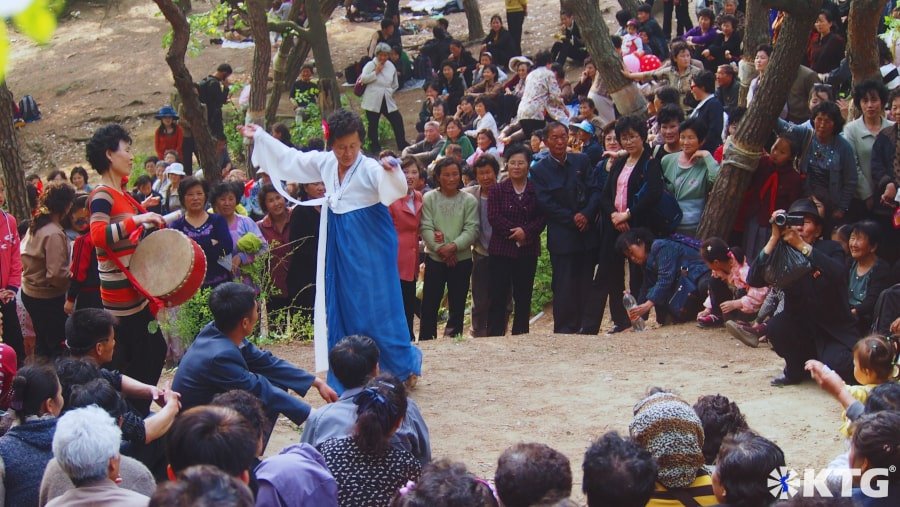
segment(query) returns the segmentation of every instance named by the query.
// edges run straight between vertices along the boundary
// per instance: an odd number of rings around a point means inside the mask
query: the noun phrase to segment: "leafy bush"
[[[222,28],[228,16],[229,8],[226,2],[213,4],[210,11],[191,14],[187,16],[190,27],[190,37],[188,45],[188,55],[193,57],[198,56],[204,47],[206,40],[210,38],[222,38],[224,34]],[[171,45],[173,37],[173,33],[171,27],[163,37],[162,42],[162,47],[167,50]],[[242,28],[243,23],[239,21],[237,27]],[[163,16],[159,11],[156,16]]]
[[[531,305],[531,311],[532,315],[541,312],[546,305],[551,302],[553,298],[551,286],[552,270],[548,251],[546,247],[546,230],[541,234],[541,254],[538,260]]]
[[[148,174],[144,167],[147,160],[149,156],[145,154],[139,154],[134,156],[133,161],[133,165],[131,173],[129,176],[129,188],[133,187],[135,182],[140,176]]]

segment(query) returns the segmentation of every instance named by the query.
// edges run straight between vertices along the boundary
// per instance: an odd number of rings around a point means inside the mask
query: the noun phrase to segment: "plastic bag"
[[[776,245],[764,270],[764,279],[771,286],[781,289],[788,287],[807,274],[813,269],[809,259],[800,252],[782,241]]]

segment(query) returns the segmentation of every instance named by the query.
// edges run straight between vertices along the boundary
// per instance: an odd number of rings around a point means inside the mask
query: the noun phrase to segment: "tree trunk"
[[[481,13],[477,0],[463,0],[463,4],[468,26],[468,40],[472,41],[484,39],[485,35]]]
[[[848,20],[848,35],[847,56],[852,76],[852,81],[854,85],[867,79],[874,78],[881,78],[878,51],[876,41],[878,29],[882,22],[881,14],[884,10],[887,0],[854,0],[850,5],[850,10]]]
[[[182,11],[183,12],[187,14],[188,13],[192,11],[192,4],[191,0],[178,0],[178,4]]]
[[[649,3],[642,0],[618,0],[620,7],[624,10],[628,11],[632,16],[632,17],[636,17],[638,7],[647,3]]]
[[[5,182],[6,200],[10,211],[19,222],[31,218],[31,209],[28,203],[24,177],[24,169],[18,145],[17,133],[14,124],[14,98],[5,81],[0,81],[0,167],[2,167],[2,178]]]
[[[636,84],[622,74],[623,65],[622,60],[612,44],[610,34],[595,0],[561,0],[561,7],[574,15],[592,60],[600,71],[599,75],[615,104],[616,108],[621,115],[632,115],[645,116],[647,103]]]
[[[747,10],[745,32],[742,45],[742,58],[739,65],[739,72],[740,86],[738,104],[742,107],[746,107],[746,99],[751,81],[757,76],[754,63],[757,47],[762,44],[771,44],[771,37],[769,33],[768,8],[762,5],[759,0],[749,0],[746,5]]]
[[[216,154],[216,143],[209,131],[207,118],[201,106],[199,99],[198,91],[193,78],[185,64],[185,57],[190,36],[189,24],[183,12],[172,0],[154,0],[158,7],[172,27],[173,31],[172,43],[166,55],[166,61],[172,72],[175,85],[184,107],[184,116],[191,126],[197,155],[204,172],[204,178],[211,183],[216,183],[222,179],[221,172]]]
[[[755,100],[740,123],[737,132],[726,146],[721,170],[707,201],[698,231],[698,237],[704,239],[711,237],[727,238],[732,230],[743,195],[750,182],[767,140],[775,125],[805,52],[810,28],[822,4],[822,0],[791,0],[790,4],[763,1],[763,5],[779,4],[789,14],[782,28],[770,62],[759,86],[758,95],[768,100]]]
[[[281,45],[275,57],[273,65],[273,76],[272,89],[269,95],[266,107],[265,120],[266,128],[269,128],[275,121],[282,94],[286,87],[289,91],[292,86],[286,86],[284,81],[288,58],[292,50],[296,45],[298,41],[298,37],[292,32],[286,32],[283,37]],[[292,5],[288,15],[288,20],[299,24],[299,19],[303,4],[300,0],[296,0]]]
[[[307,0],[308,10],[308,36],[316,63],[316,67],[319,78],[318,82],[320,91],[319,100],[319,105],[323,118],[327,118],[331,113],[340,107],[340,91],[338,86],[326,31],[325,21],[327,18],[323,17],[320,5],[320,0]]]
[[[249,106],[245,118],[246,122],[261,125],[265,124],[265,113],[269,71],[271,64],[271,45],[267,18],[266,14],[267,0],[250,0],[246,3],[250,28],[254,41],[254,53],[252,66],[251,83]]]
[[[285,88],[290,88],[296,80],[299,75],[300,69],[310,53],[311,47],[309,43],[302,39],[298,39],[289,54],[286,64],[284,83]],[[323,19],[328,21],[339,3],[338,0],[319,0]]]

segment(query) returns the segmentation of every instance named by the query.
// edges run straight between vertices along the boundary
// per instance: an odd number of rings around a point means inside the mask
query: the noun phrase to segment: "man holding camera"
[[[783,242],[806,257],[813,269],[794,283],[784,288],[784,311],[771,318],[767,325],[767,335],[775,352],[785,360],[783,375],[772,380],[773,387],[797,384],[809,377],[803,366],[808,359],[818,359],[834,370],[848,383],[854,383],[852,349],[858,338],[849,306],[847,272],[844,253],[840,245],[834,241],[821,239],[824,221],[812,199],[805,198],[794,202],[786,214],[782,209],[774,212],[772,218],[772,235],[749,272],[748,281],[751,286],[762,287],[768,285],[763,274],[773,260],[772,254],[778,242]]]

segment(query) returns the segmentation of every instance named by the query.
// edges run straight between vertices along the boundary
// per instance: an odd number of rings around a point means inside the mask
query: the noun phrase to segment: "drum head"
[[[194,260],[194,251],[190,239],[181,232],[173,229],[163,229],[152,233],[140,241],[136,250],[131,259],[130,268],[133,275],[149,294],[158,297],[164,297],[174,292],[184,284],[193,268]]]

